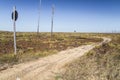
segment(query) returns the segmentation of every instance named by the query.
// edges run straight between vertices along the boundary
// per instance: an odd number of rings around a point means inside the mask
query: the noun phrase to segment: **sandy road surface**
[[[50,56],[38,59],[38,60],[25,63],[17,64],[19,65],[14,65],[13,68],[9,68],[6,70],[0,72],[0,80],[54,80],[53,77],[54,77],[56,73],[60,72],[60,71],[65,64],[81,56],[85,53],[89,51],[94,48],[94,47],[103,44],[101,43],[105,43],[111,41],[111,39],[107,38],[102,38],[104,39],[103,42],[95,44],[88,45],[84,45],[77,48],[65,50],[66,51],[62,51],[57,54]]]

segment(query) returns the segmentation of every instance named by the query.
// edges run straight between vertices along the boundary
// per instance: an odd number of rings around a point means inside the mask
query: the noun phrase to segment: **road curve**
[[[55,80],[53,79],[56,73],[59,73],[62,68],[65,64],[70,62],[75,59],[76,59],[81,56],[85,53],[88,52],[96,46],[98,46],[104,43],[107,43],[111,41],[111,39],[107,38],[104,37],[102,42],[100,43],[96,43],[89,45],[84,45],[77,48],[65,50],[66,51],[62,51],[57,54],[50,56],[49,56],[42,58],[38,59],[38,60],[25,63],[17,64],[19,65],[14,65],[13,68],[9,68],[0,72],[0,80]]]

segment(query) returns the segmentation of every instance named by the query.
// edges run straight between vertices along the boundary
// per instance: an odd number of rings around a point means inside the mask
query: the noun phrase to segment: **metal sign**
[[[12,12],[12,19],[13,21],[15,17],[15,22],[18,18],[18,12],[15,10],[16,11]]]

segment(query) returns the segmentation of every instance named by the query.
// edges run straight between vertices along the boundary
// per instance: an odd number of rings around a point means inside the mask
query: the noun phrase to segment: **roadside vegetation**
[[[17,54],[15,57],[13,50],[14,52],[13,41],[13,33],[11,32],[2,32],[1,30],[0,35],[0,70],[3,70],[9,67],[11,67],[15,64],[16,64],[29,61],[39,59],[37,58],[43,57],[54,54],[62,50],[63,50],[76,47],[83,45],[94,43],[100,42],[103,40],[98,38],[93,37],[91,37],[95,35],[94,34],[90,34],[72,33],[54,33],[53,37],[51,40],[50,33],[39,33],[39,35],[35,34],[37,33],[30,32],[26,32],[22,33],[23,32],[17,32],[16,36],[17,40]]]
[[[65,80],[120,80],[120,34],[99,34],[96,36],[108,37],[112,39],[113,40],[109,43],[107,43],[95,48],[78,59],[70,63],[65,66],[66,69],[65,72],[64,72],[60,74],[55,78],[58,80],[60,79]]]

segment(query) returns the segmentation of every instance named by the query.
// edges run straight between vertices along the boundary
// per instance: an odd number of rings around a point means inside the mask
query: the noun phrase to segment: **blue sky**
[[[57,32],[72,32],[75,30],[78,32],[105,32],[120,31],[120,1],[118,0],[42,0],[41,12],[40,25],[40,31],[43,32],[50,32],[51,26],[51,7],[53,3],[55,6],[54,25],[54,31]],[[11,18],[11,16],[12,10],[14,5],[16,5],[17,10],[19,14],[18,21],[17,19],[16,26],[16,30],[19,31],[27,31],[27,32],[31,31],[35,31],[37,30],[38,20],[38,16],[39,0],[0,0],[0,30],[11,31],[13,31],[13,22]]]

